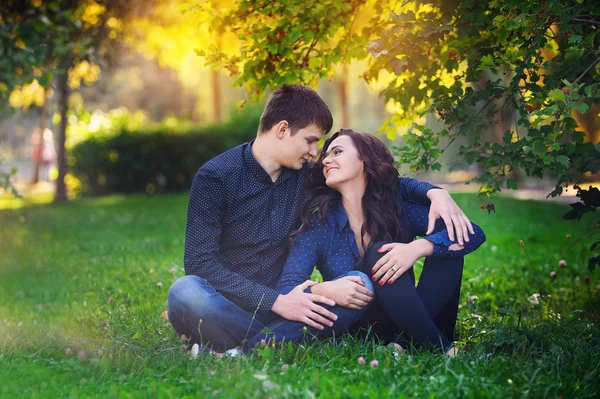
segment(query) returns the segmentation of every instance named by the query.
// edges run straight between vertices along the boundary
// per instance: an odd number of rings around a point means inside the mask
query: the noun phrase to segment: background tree
[[[118,0],[95,1],[91,0],[29,0],[25,1],[6,1],[0,8],[1,27],[0,36],[2,50],[0,65],[0,100],[5,100],[14,88],[30,82],[35,79],[45,88],[55,79],[58,98],[57,100],[60,117],[57,148],[58,174],[55,197],[55,201],[67,201],[65,181],[67,166],[65,145],[67,132],[67,122],[68,102],[70,91],[69,73],[80,65],[111,64],[118,55],[118,38],[125,26],[123,22],[136,13],[141,13],[146,7],[151,8],[152,4],[145,2]],[[71,74],[71,80],[77,79],[77,74]]]
[[[199,7],[194,2],[175,0],[157,0],[153,8],[144,15],[137,16],[130,21],[125,39],[134,49],[147,56],[156,59],[160,67],[169,67],[176,71],[183,84],[189,87],[197,87],[200,80],[209,80],[208,84],[203,84],[203,93],[199,93],[199,97],[207,98],[202,106],[206,108],[206,119],[215,122],[222,122],[225,116],[224,99],[227,95],[222,81],[225,75],[222,68],[208,68],[204,61],[203,52],[212,49],[217,52],[229,52],[239,47],[239,40],[235,34],[219,34],[209,30],[209,22],[206,16],[199,20],[190,12]],[[205,11],[210,11],[211,15],[219,13],[223,8],[232,6],[233,1],[206,1],[202,6]]]

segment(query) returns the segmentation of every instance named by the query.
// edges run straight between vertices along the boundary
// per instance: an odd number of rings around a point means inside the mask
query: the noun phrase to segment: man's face
[[[316,125],[309,125],[308,127],[298,130],[295,135],[291,135],[291,129],[287,129],[281,143],[281,149],[277,155],[277,159],[281,165],[290,169],[299,170],[308,160],[317,156],[317,142],[322,137],[323,133]]]

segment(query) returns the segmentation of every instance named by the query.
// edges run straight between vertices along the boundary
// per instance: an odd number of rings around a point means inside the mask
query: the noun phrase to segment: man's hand
[[[323,307],[316,304],[317,302],[332,306],[337,304],[332,300],[320,295],[311,294],[303,292],[308,288],[318,283],[307,279],[303,284],[299,285],[285,295],[279,295],[272,307],[272,311],[285,319],[302,322],[311,327],[321,330],[323,330],[325,325],[331,327],[338,316]]]
[[[419,239],[408,244],[396,243],[391,243],[383,245],[378,251],[379,253],[388,252],[378,260],[372,269],[373,277],[373,281],[379,280],[379,285],[383,285],[386,283],[391,284],[401,276],[406,271],[411,268],[418,259],[422,257],[431,255],[433,251],[433,243],[423,239]]]
[[[329,281],[318,284],[312,288],[312,292],[326,297],[333,300],[339,305],[351,309],[359,310],[368,305],[373,299],[374,293],[364,287],[364,283],[359,276],[348,276],[333,281]]]
[[[469,232],[475,235],[471,222],[451,197],[445,190],[437,189],[432,189],[427,192],[427,196],[431,202],[429,214],[429,221],[426,235],[433,233],[436,220],[442,218],[444,221],[448,232],[448,236],[451,241],[455,240],[454,232],[456,232],[458,243],[462,246],[465,241],[469,243]]]

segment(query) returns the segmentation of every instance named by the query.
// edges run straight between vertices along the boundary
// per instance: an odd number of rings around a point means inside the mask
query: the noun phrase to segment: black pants
[[[375,281],[375,300],[370,306],[366,314],[356,327],[360,328],[369,327],[378,337],[388,342],[396,342],[404,346],[408,343],[421,347],[446,351],[452,346],[457,316],[464,259],[463,257],[449,258],[431,258],[426,258],[418,286],[415,286],[414,268],[407,271],[392,284],[385,284],[381,286]],[[376,252],[385,242],[378,242],[371,245],[357,269],[372,277],[372,269],[375,264],[385,253]]]

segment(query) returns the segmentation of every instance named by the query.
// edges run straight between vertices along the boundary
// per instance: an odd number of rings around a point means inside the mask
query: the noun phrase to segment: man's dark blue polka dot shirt
[[[276,287],[289,251],[289,234],[298,227],[301,206],[308,193],[304,183],[309,167],[308,163],[299,171],[284,169],[275,183],[250,152],[252,142],[243,144],[219,155],[201,167],[194,178],[191,190],[187,219],[184,262],[186,275],[196,275],[206,280],[220,293],[237,305],[248,311],[269,312],[278,295]],[[427,191],[436,186],[412,179],[402,178],[398,181],[402,198],[428,206]]]

